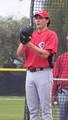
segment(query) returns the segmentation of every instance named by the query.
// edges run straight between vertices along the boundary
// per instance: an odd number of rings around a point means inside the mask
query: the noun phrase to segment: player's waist
[[[33,67],[35,68],[31,67],[26,68],[31,72],[42,71],[46,69],[50,69],[48,68],[42,68],[44,67],[37,68]]]

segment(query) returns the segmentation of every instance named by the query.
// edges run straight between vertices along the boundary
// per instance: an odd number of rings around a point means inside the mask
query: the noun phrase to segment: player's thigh
[[[26,97],[28,106],[31,110],[31,106],[32,107],[36,108],[39,107],[39,98],[38,94],[37,89],[34,83],[33,77],[31,77],[32,73],[28,72],[28,74],[26,78],[26,87],[25,85],[26,89]]]

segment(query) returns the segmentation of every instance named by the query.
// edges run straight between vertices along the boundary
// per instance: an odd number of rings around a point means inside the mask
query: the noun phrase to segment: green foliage
[[[9,54],[10,54],[14,57],[18,57],[16,55],[16,51],[18,46],[19,40],[19,32],[22,26],[23,28],[25,25],[29,25],[30,20],[27,18],[25,17],[20,20],[16,20],[18,21],[11,19],[13,18],[4,19],[0,19],[0,67],[3,67],[3,64],[7,62],[9,58]]]

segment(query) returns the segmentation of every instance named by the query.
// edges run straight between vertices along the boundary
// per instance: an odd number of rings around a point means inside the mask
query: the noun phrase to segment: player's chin
[[[40,30],[41,30],[45,27],[44,26],[39,24],[38,26],[37,24],[37,29]]]
[[[37,25],[37,29],[41,29],[41,25]]]

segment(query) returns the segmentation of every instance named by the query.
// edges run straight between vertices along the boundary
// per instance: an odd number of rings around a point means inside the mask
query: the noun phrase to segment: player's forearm
[[[46,50],[40,48],[34,45],[34,44],[30,42],[26,45],[31,48],[35,51],[41,56],[47,58],[48,57],[50,53]]]
[[[19,57],[23,55],[25,50],[26,46],[21,43],[20,43],[18,48],[17,51],[17,56]]]

